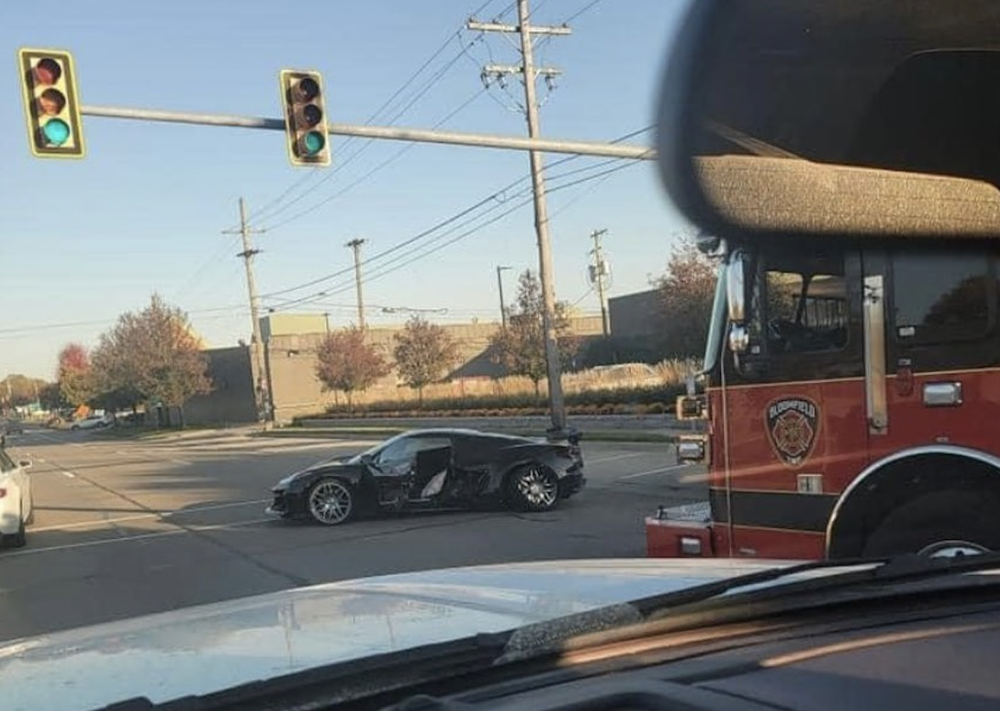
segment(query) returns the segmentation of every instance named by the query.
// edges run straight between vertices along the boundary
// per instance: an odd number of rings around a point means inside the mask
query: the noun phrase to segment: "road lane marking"
[[[94,526],[101,526],[141,520],[174,518],[184,515],[243,506],[258,505],[268,503],[269,499],[254,500],[229,503],[157,512],[120,517],[40,527],[29,527],[29,533],[49,532],[83,528]]]
[[[620,477],[618,480],[627,480],[656,474],[665,473],[690,466],[688,463],[682,463],[650,470],[634,473]]]
[[[585,458],[585,465],[590,465],[644,456],[655,456],[658,452],[645,452],[636,452],[614,455],[601,458]]]
[[[76,476],[73,472],[65,470],[61,472],[62,475],[68,478],[76,478]]]
[[[187,460],[179,459],[171,459],[167,461],[170,461],[171,463],[178,464],[184,466],[193,466],[193,462]]]
[[[272,517],[236,522],[203,526],[194,526],[166,531],[148,533],[103,540],[64,544],[40,548],[31,548],[0,554],[0,560],[7,558],[68,550],[159,538],[178,535],[237,528],[267,522],[274,522]]]

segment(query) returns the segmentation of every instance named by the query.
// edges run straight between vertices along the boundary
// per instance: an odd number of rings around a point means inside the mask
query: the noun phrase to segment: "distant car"
[[[70,430],[82,430],[91,429],[109,426],[113,420],[109,416],[103,415],[92,415],[74,422],[70,426]]]
[[[26,543],[25,527],[33,521],[33,502],[30,477],[27,470],[31,465],[30,460],[13,461],[4,447],[0,449],[0,546],[11,547],[23,547]]]
[[[584,463],[577,436],[565,443],[461,429],[431,429],[411,431],[394,437],[358,455],[313,466],[284,478],[272,489],[273,501],[266,512],[284,518],[308,518],[327,526],[343,524],[362,512],[452,508],[469,508],[491,502],[526,511],[547,511],[585,486]]]

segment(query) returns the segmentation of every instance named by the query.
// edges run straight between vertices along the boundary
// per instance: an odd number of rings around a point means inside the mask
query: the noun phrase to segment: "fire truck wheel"
[[[888,515],[866,541],[863,552],[863,557],[879,557],[908,553],[915,553],[938,557],[984,553],[998,548],[998,524],[990,512],[999,503],[990,494],[976,494],[969,492],[942,492],[921,497],[902,506]]]

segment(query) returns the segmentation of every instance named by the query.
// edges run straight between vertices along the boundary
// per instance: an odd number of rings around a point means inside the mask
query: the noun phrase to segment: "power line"
[[[395,100],[399,98],[448,47],[458,35],[450,34],[446,39],[394,93],[365,121],[366,125],[371,124],[390,108]],[[327,182],[352,162],[373,143],[375,139],[368,139],[356,150],[349,155],[317,183],[284,206],[265,215],[268,210],[264,209],[252,215],[251,219],[259,221],[273,218],[314,191],[321,185]],[[467,49],[459,36],[460,51],[431,77],[427,82],[410,97],[408,102],[387,121],[390,126],[400,118],[423,97],[427,94],[430,90],[458,60]],[[276,199],[269,202],[268,207],[280,202],[297,187],[308,180],[319,169],[314,169],[311,173],[298,181],[294,185],[287,189]],[[349,146],[355,139],[351,137],[344,142],[345,147]],[[491,0],[479,6],[484,7],[490,4]]]
[[[508,199],[506,193],[531,177],[526,175],[497,190],[487,197],[424,231],[364,260],[362,266],[379,260],[456,222],[487,204],[498,200],[502,202]],[[298,285],[262,294],[261,298],[267,299],[305,289],[353,272],[352,268],[345,268]],[[557,180],[563,177],[599,167],[609,163],[620,162],[621,159],[609,159],[596,165],[553,176],[549,179]],[[578,154],[559,159],[547,165],[544,170],[548,171],[556,167],[581,158]],[[612,140],[611,143],[618,143],[651,130],[655,127],[651,125]]]
[[[0,335],[13,336],[30,333],[69,328],[98,326],[115,323],[121,315],[98,320],[70,322],[61,322],[20,327],[13,327],[0,330]],[[222,311],[229,312],[224,315],[229,318],[235,309],[246,308],[241,304],[186,311],[184,315],[216,313]]]
[[[377,266],[375,272],[364,279],[365,284],[406,267],[464,239],[497,222],[532,202],[533,198],[528,198],[499,214],[454,237],[395,266],[389,265],[416,253],[420,248],[408,252],[384,264]],[[270,309],[275,311],[286,310],[291,307],[315,302],[320,299],[343,293],[354,287],[350,285],[329,288],[318,293],[303,297]],[[596,179],[605,179],[615,172],[637,165],[634,161],[591,175],[549,189],[550,194]],[[484,215],[480,215],[469,222],[479,219]],[[529,191],[522,191],[522,195]],[[443,235],[434,239],[440,239]]]
[[[374,143],[376,139],[367,139],[360,147],[341,162],[323,178],[308,189],[262,218],[264,220],[271,220],[305,199],[322,186],[334,178]],[[400,118],[439,81],[461,56],[460,54],[453,58],[423,85],[407,104],[387,121],[390,126]],[[347,192],[353,185],[312,205],[277,223],[267,225],[268,230],[274,230],[313,212]],[[436,123],[432,128],[438,128],[470,104],[477,97],[471,97]],[[386,165],[402,155],[402,152],[385,163]]]
[[[411,142],[406,145],[359,177],[333,194],[279,222],[271,224],[268,230],[272,231],[299,219],[313,212],[339,198],[397,160],[418,144]],[[432,128],[438,128],[470,105],[483,95],[484,90],[479,90],[435,124]],[[295,202],[287,204],[288,208]],[[277,212],[270,217],[277,216]]]

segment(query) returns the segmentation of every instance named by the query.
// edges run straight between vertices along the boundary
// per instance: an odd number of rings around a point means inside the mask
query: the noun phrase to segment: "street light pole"
[[[512,269],[508,266],[497,266],[496,269],[499,294],[502,328],[506,330],[507,323],[506,314],[506,310],[503,287],[502,272]]]

